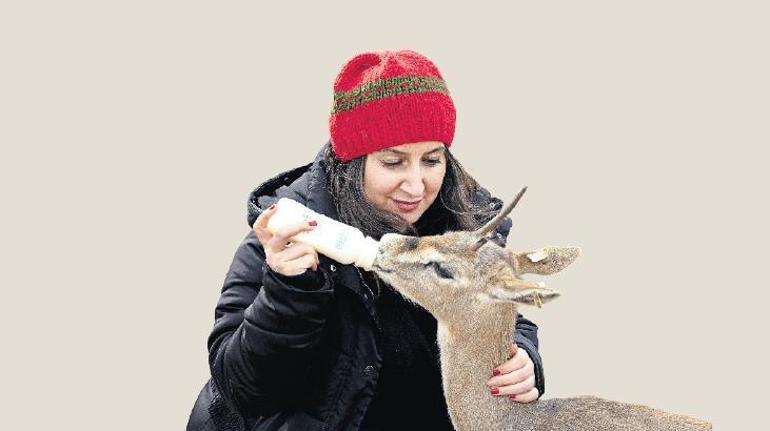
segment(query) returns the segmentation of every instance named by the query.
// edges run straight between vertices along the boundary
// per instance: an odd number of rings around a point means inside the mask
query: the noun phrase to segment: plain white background
[[[208,374],[206,343],[222,281],[238,244],[248,231],[245,216],[247,195],[254,186],[280,171],[308,162],[327,138],[333,81],[342,64],[356,54],[367,50],[414,49],[433,59],[445,77],[459,113],[453,150],[468,170],[495,195],[509,201],[524,184],[530,189],[514,212],[509,247],[523,251],[545,245],[580,245],[584,255],[566,271],[543,280],[564,295],[541,310],[523,310],[539,326],[548,397],[594,394],[710,419],[718,429],[756,429],[767,400],[766,341],[767,171],[769,92],[767,7],[760,1],[679,1],[487,2],[285,3],[170,1],[123,2],[17,2],[0,5],[0,190],[2,194],[2,367],[4,422],[14,429],[181,429]]]

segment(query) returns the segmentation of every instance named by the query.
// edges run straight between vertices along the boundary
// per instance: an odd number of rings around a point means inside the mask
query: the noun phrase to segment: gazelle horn
[[[524,186],[511,203],[497,214],[497,215],[486,224],[475,232],[480,236],[485,236],[494,230],[513,209],[516,205],[527,189],[527,186]]]

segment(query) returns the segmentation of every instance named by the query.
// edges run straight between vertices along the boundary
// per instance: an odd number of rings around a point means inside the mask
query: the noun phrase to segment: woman
[[[452,230],[477,229],[503,206],[471,178],[449,152],[455,129],[455,108],[439,70],[429,59],[413,51],[360,53],[345,64],[334,83],[335,100],[329,122],[331,137],[312,163],[277,175],[256,188],[249,197],[247,218],[252,229],[239,246],[225,280],[208,344],[212,377],[204,387],[191,414],[188,430],[240,429],[257,430],[331,430],[452,429],[442,391],[435,320],[428,312],[406,301],[372,274],[348,265],[342,265],[289,238],[314,227],[314,221],[293,225],[272,235],[265,228],[279,198],[289,196],[319,213],[352,225],[378,240],[386,231],[425,236]],[[512,402],[530,402],[542,395],[545,385],[538,348],[537,326],[520,316],[510,359],[489,372],[490,396],[510,397]],[[496,230],[495,239],[503,246],[512,222],[508,219]]]

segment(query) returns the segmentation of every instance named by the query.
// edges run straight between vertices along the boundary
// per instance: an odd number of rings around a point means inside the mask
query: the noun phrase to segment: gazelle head
[[[462,310],[477,309],[479,305],[497,302],[508,302],[539,306],[559,296],[558,292],[545,288],[543,284],[522,279],[520,275],[529,273],[544,275],[556,273],[571,264],[580,253],[579,247],[545,247],[535,251],[517,253],[503,248],[490,240],[490,235],[515,206],[525,191],[525,186],[510,204],[484,226],[476,231],[456,231],[434,236],[417,237],[392,234],[382,235],[379,251],[373,267],[378,276],[406,297],[425,308],[438,319],[448,319]]]

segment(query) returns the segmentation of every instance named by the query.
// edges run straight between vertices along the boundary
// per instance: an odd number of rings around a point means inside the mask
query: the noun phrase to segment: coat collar
[[[249,195],[247,206],[247,222],[251,228],[258,215],[263,211],[283,197],[290,198],[306,206],[316,212],[334,219],[338,218],[337,212],[327,188],[324,158],[324,154],[330,142],[326,142],[318,153],[313,162],[278,174],[257,186]]]

